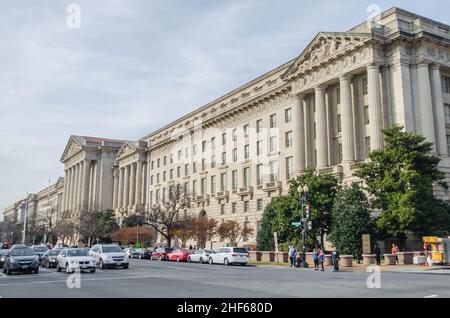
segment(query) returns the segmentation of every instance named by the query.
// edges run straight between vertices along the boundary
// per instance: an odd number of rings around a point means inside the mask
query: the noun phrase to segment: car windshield
[[[49,249],[46,247],[35,247],[33,248],[35,252],[39,253],[43,253],[47,251]]]
[[[30,248],[14,248],[16,249],[12,249],[10,254],[12,257],[29,256],[34,256],[35,254],[34,250]]]
[[[245,249],[241,248],[233,248],[233,252],[236,253],[243,253],[247,254],[247,251]]]
[[[165,248],[165,250],[163,250],[167,253],[173,251],[173,249],[171,248]]]
[[[110,245],[112,246],[103,246],[102,252],[105,253],[118,253],[122,252],[122,249],[118,246]]]
[[[88,256],[88,252],[85,250],[68,250],[67,254],[69,257],[73,257]]]
[[[209,250],[203,250],[203,253],[209,254],[212,252]]]
[[[47,254],[50,256],[55,256],[59,255],[60,251],[51,251]]]
[[[4,249],[2,251],[1,249],[0,255],[3,256],[10,250]]]

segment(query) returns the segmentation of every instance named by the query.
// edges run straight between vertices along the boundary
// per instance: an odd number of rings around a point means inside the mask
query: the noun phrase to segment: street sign
[[[301,226],[301,222],[292,222],[291,225],[295,227],[300,227]]]

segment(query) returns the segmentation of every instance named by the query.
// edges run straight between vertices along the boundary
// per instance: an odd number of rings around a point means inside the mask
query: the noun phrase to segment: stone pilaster
[[[419,101],[418,106],[420,115],[421,127],[421,133],[429,142],[436,143],[434,128],[433,102],[432,101],[431,88],[429,67],[429,63],[418,63],[417,68],[418,91]],[[436,145],[433,146],[433,152],[437,151],[436,150]]]
[[[368,90],[369,112],[369,124],[371,149],[372,151],[380,149],[383,147],[382,122],[383,121],[382,108],[380,81],[379,65],[371,65],[367,66]]]
[[[303,95],[294,96],[293,100],[292,113],[294,125],[293,139],[294,157],[294,173],[298,173],[304,171],[306,166],[305,149],[305,134],[304,127],[303,104]]]
[[[431,81],[433,100],[433,106],[435,113],[436,137],[437,141],[436,142],[438,153],[443,156],[448,156],[447,138],[446,127],[446,121],[444,105],[442,89],[441,74],[439,66],[434,63],[431,67]]]
[[[318,170],[326,167],[329,165],[328,161],[327,128],[326,110],[325,93],[325,87],[320,86],[315,88],[315,101],[316,107],[315,111],[316,131],[317,166]]]
[[[351,78],[348,74],[340,77],[340,87],[341,101],[340,105],[341,111],[342,141],[343,157],[343,162],[352,162],[355,160],[354,143],[353,115],[352,108]]]

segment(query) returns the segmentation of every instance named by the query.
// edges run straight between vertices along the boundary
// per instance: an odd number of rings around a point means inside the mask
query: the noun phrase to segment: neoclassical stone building
[[[192,195],[192,203],[189,213],[219,220],[236,220],[253,228],[254,235],[243,240],[241,244],[254,244],[263,210],[272,198],[288,192],[288,181],[300,174],[307,168],[314,168],[320,173],[331,173],[345,183],[354,181],[353,172],[357,163],[366,160],[370,151],[384,147],[381,129],[397,124],[403,125],[407,131],[421,134],[435,144],[434,152],[442,158],[440,166],[450,180],[450,26],[397,8],[393,8],[382,13],[372,21],[363,23],[345,32],[320,32],[296,58],[136,141],[122,141],[88,137],[72,136],[61,159],[65,166],[63,209],[74,215],[94,209],[114,209],[119,220],[131,214],[162,204],[173,187],[183,187]],[[436,188],[437,195],[449,196],[444,190]],[[213,240],[211,247],[221,244]]]

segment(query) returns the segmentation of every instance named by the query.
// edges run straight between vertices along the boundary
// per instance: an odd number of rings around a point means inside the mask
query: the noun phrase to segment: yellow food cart
[[[450,238],[443,238],[433,237],[423,237],[424,247],[427,251],[431,258],[433,264],[443,264],[450,265]]]

